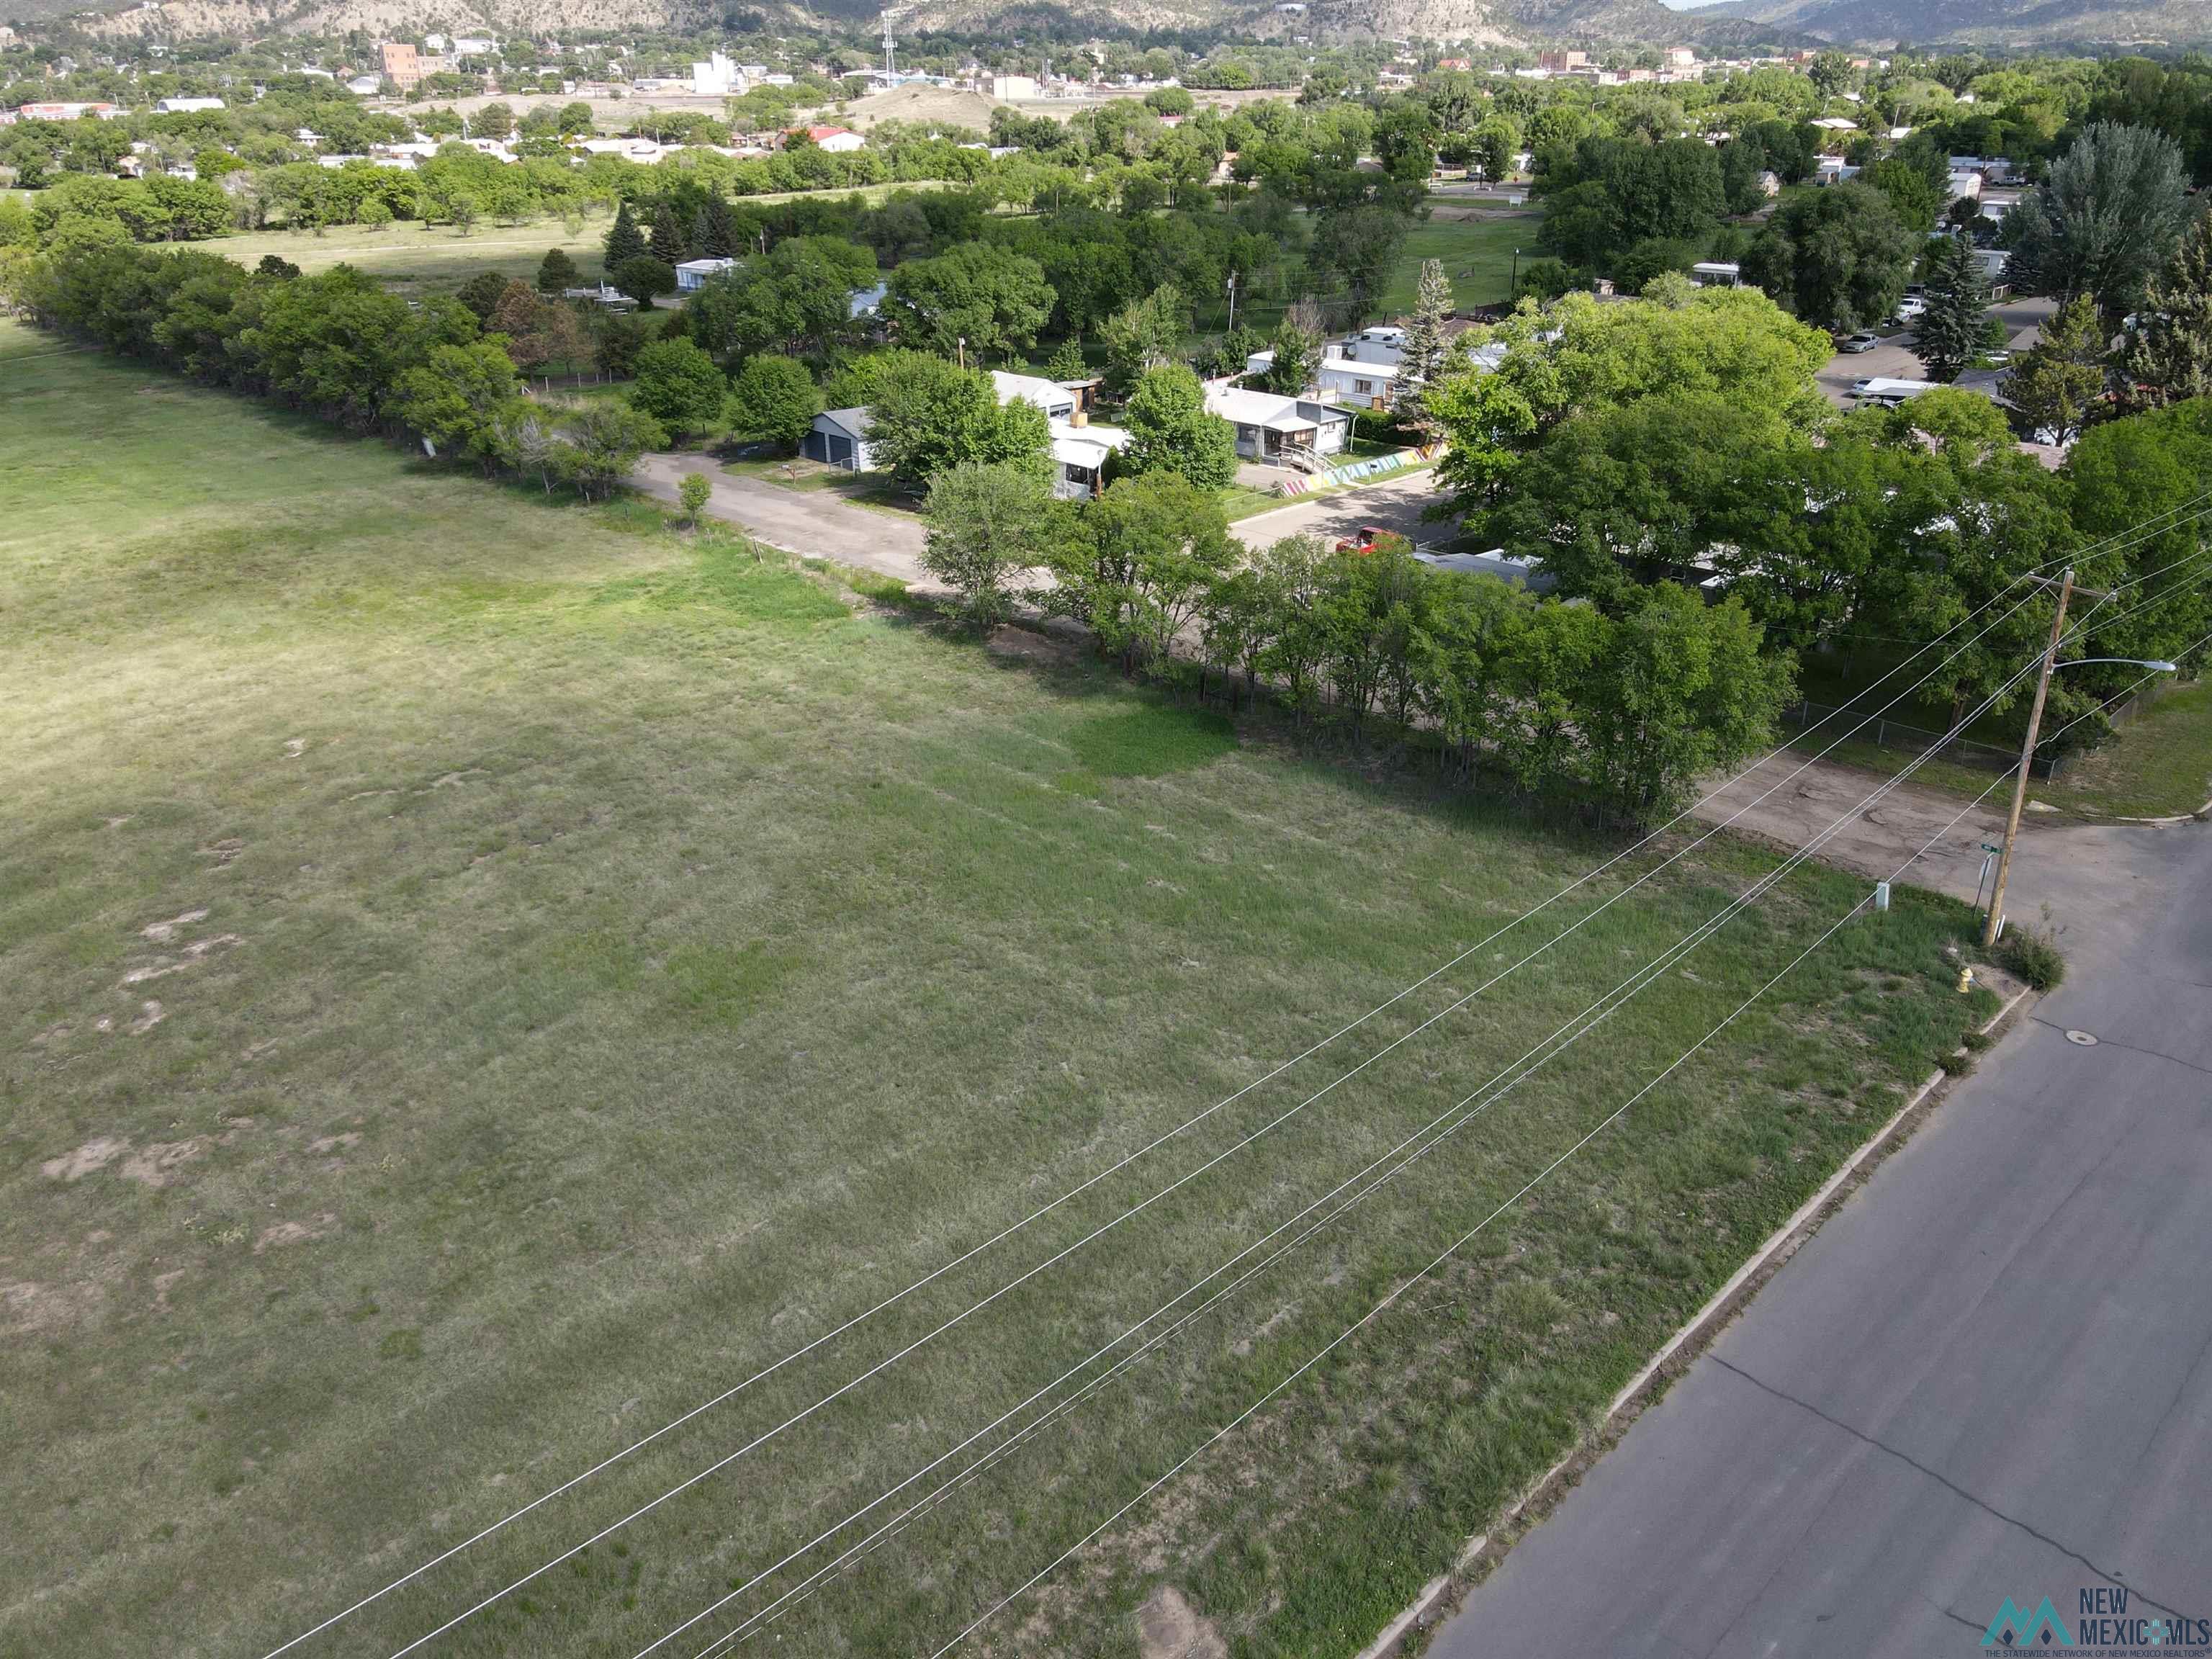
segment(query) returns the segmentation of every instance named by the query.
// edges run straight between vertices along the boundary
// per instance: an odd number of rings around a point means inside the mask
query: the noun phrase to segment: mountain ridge
[[[1721,0],[1721,3],[1692,9],[1684,15],[1712,21],[1740,21],[1790,29],[1835,44],[1880,48],[1946,44],[2014,46],[2179,46],[2212,41],[2212,6],[2203,0]]]

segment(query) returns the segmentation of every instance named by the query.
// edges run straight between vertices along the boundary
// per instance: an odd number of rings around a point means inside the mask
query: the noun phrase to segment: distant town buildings
[[[396,85],[403,93],[411,91],[423,78],[423,68],[417,50],[412,44],[402,42],[386,42],[380,46],[381,76]]]

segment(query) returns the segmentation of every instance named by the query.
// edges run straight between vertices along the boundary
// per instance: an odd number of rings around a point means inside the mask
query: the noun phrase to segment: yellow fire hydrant
[[[1971,965],[1962,965],[1958,980],[1957,991],[1959,994],[1967,994],[1971,990],[1974,983],[1973,971]]]

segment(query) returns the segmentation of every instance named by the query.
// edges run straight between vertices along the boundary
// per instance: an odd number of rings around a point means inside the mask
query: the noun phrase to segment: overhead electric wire
[[[484,1597],[404,1647],[395,1650],[391,1659],[400,1659],[516,1591],[562,1563],[584,1551],[742,1458],[896,1364],[913,1352],[1042,1273],[1260,1139],[1352,1078],[1549,950],[1652,878],[1706,842],[1850,737],[1849,732],[1832,742],[1827,749],[1801,762],[1797,768],[1700,836],[1613,894],[1533,951],[1348,1070],[1295,1106],[1289,1109],[1204,1163],[1200,1164],[1114,1218],[969,1305],[956,1315],[796,1413],[653,1498]],[[1969,647],[2032,601],[2033,594],[2022,598],[1966,643]],[[1924,684],[1943,665],[1940,664],[1884,708],[1891,707]],[[1855,732],[1876,720],[1884,709],[1876,709],[1868,713],[1850,732]],[[1493,939],[1511,928],[1524,915],[1490,936]],[[1942,661],[1948,662],[1968,647],[1960,647]],[[1454,960],[1458,962],[1481,947],[1480,944]],[[1453,963],[1435,971],[1441,974]]]
[[[998,1613],[1105,1532],[1305,1375],[1329,1354],[1384,1313],[1501,1215],[1542,1182],[1765,995],[1851,920],[1868,902],[1863,897],[1832,923],[1801,953],[1662,1071],[1637,1090],[1623,1103],[1422,1268],[1406,1279],[1361,1317],[1159,1476],[1093,1530],[1042,1568],[934,1651],[929,1659],[941,1659]],[[1920,859],[2017,769],[2017,763],[1997,777],[1891,873],[1893,882]],[[2190,648],[2201,648],[2212,636],[2208,635]]]
[[[1687,935],[1620,982],[1469,1094],[1360,1170],[1216,1268],[1185,1287],[1158,1309],[936,1460],[668,1632],[635,1656],[641,1659],[759,1583],[1010,1420],[1205,1285],[1426,1137],[1419,1149],[1292,1240],[1038,1419],[947,1485],[957,1486],[1158,1346],[1237,1289],[1388,1182],[1597,1025],[1778,884],[1855,817],[1895,789],[1932,757],[1932,750],[1917,758]],[[1955,734],[2016,684],[2037,672],[2033,661],[2015,672],[1953,729]],[[947,1488],[921,1501],[931,1504]]]
[[[1252,1246],[1185,1289],[1121,1337],[1119,1336],[1014,1407],[858,1510],[742,1584],[733,1585],[731,1591],[699,1613],[674,1628],[636,1655],[641,1659],[747,1592],[872,1510],[994,1431],[1176,1304],[1194,1291],[1223,1273],[1432,1131],[1433,1137],[1395,1167],[1269,1256],[1214,1293],[1200,1306],[1188,1311],[1101,1375],[1087,1382],[1073,1395],[1056,1403],[1048,1410],[860,1543],[849,1547],[845,1553],[749,1617],[702,1650],[702,1659],[730,1642],[744,1637],[785,1603],[811,1593],[811,1588],[823,1578],[841,1571],[848,1563],[867,1552],[888,1534],[901,1529],[916,1513],[939,1503],[951,1491],[979,1474],[1059,1416],[1066,1413],[1085,1397],[1152,1352],[1262,1271],[1419,1160],[1528,1076],[1565,1049],[1733,918],[1733,915],[1763,895],[1842,827],[1850,818],[1906,780],[1936,751],[1932,750],[1903,769],[1897,775],[1824,830],[1784,863],[1753,885],[1717,916],[1607,995],[1618,998],[1610,1006],[1601,1007],[1605,998],[1576,1019],[1590,1016],[1582,1028],[1550,1052],[1500,1086],[1504,1072],[1343,1184],[1294,1216]],[[2041,659],[2041,652],[1984,700],[1984,709],[2014,684],[2034,673]],[[1518,1066],[1569,1029],[1565,1025],[1513,1064]],[[2091,714],[2086,711],[2055,732],[2053,738],[2062,737]],[[2134,606],[2111,620],[2118,621],[2158,603],[2155,599]],[[1953,734],[1979,716],[1980,708],[1969,714],[1954,727]],[[1976,798],[1975,805],[1996,787],[1995,781]],[[1480,1096],[1489,1096],[1472,1110],[1463,1110]],[[2182,653],[2185,655],[2207,642],[2200,639]],[[2141,677],[2128,690],[2134,690],[2155,674]],[[1997,782],[2018,769],[2016,764],[1998,775]],[[2082,629],[2069,629],[2065,639],[2075,639]],[[2087,613],[2081,619],[2085,628],[2090,620]],[[1455,1121],[1445,1121],[1460,1113]],[[2109,598],[2097,601],[2100,607]],[[2134,583],[2122,584],[2119,590]]]
[[[1122,1158],[901,1290],[562,1483],[270,1651],[265,1659],[273,1659],[381,1599],[644,1448],[840,1336],[1024,1229],[1152,1152],[1180,1137],[1232,1103],[1348,1035],[1505,934],[1649,845],[1701,808],[1791,749],[1782,744],[1624,850],[1521,914],[1366,1012],[1187,1121]],[[1392,1042],[1227,1152],[1220,1154],[998,1290],[907,1348],[762,1437],[763,1441],[782,1431],[975,1311],[1084,1246],[1297,1113],[1548,949],[1620,898],[1723,829],[1786,783],[1788,776],[1751,801],[1695,842],[1615,894],[1479,988]],[[2167,533],[2179,524],[2160,526],[2158,521],[2179,516],[2179,523],[2212,514],[2212,507],[2191,511],[2199,502],[2212,501],[2210,489],[2194,500],[2075,553],[2071,558],[2089,556],[2096,552],[2118,550],[2120,545]],[[2021,578],[2016,578],[2004,589],[1888,671],[1853,698],[1854,702],[1874,692],[1954,634],[2001,602]],[[408,1653],[537,1576],[532,1572],[398,1651]],[[1932,670],[1891,702],[1866,714],[1850,730],[1855,732],[1911,694],[1936,672]],[[1996,621],[1988,624],[1967,645],[1983,637],[2017,612],[2033,595],[2015,602]],[[1800,740],[1841,715],[1855,712],[1848,704],[1807,727],[1798,735]],[[616,1530],[675,1494],[666,1493],[606,1530]],[[1942,660],[1946,664],[1968,647],[1957,647]],[[586,1547],[605,1535],[604,1531],[575,1548]],[[763,1442],[756,1441],[733,1455],[732,1461]],[[576,1552],[573,1549],[546,1565],[556,1565]],[[1800,772],[1820,755],[1814,755],[1796,769]],[[1845,739],[1837,738],[1822,755]]]

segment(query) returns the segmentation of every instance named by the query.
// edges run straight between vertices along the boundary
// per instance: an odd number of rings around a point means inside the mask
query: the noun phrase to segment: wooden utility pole
[[[2058,597],[2047,647],[2044,656],[2024,738],[2008,816],[1982,938],[1984,948],[1995,945],[2003,920],[2003,900],[2039,733],[2039,727],[2070,597],[2074,590],[2074,571],[2069,568],[2058,584]]]

